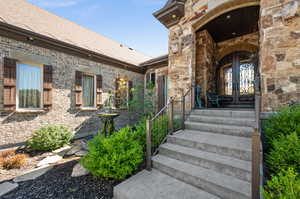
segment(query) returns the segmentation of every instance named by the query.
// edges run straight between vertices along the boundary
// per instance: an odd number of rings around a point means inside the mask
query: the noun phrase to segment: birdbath
[[[103,111],[103,112],[98,113],[98,116],[102,122],[104,124],[103,129],[101,133],[105,135],[105,137],[112,135],[115,130],[114,123],[114,119],[120,115],[119,113],[113,112],[107,112]]]
[[[114,119],[120,115],[121,114],[113,110],[113,105],[115,100],[114,97],[113,93],[110,90],[108,99],[105,104],[104,109],[104,111],[99,112],[98,115],[103,124],[103,129],[101,133],[105,135],[106,137],[112,135],[115,130],[114,123]]]

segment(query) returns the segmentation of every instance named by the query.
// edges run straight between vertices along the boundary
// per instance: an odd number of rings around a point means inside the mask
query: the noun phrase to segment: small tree
[[[142,112],[143,115],[153,115],[155,112],[155,103],[156,99],[155,94],[155,88],[154,84],[150,83],[146,86],[146,88],[141,84],[135,86],[132,90],[133,97],[132,100],[129,100],[129,110],[138,112]]]

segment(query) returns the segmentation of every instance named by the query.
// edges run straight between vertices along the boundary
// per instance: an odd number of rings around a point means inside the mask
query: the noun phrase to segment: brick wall
[[[0,148],[7,145],[19,143],[24,141],[31,136],[33,131],[43,126],[51,124],[60,124],[66,126],[74,131],[81,132],[97,132],[101,125],[100,120],[95,116],[95,111],[89,112],[79,111],[75,109],[75,102],[73,89],[75,82],[75,70],[92,73],[96,75],[101,74],[103,78],[103,101],[105,101],[108,90],[115,90],[115,80],[118,75],[126,76],[130,80],[132,80],[134,85],[143,83],[144,75],[120,69],[103,64],[65,54],[59,52],[38,47],[6,38],[0,36],[0,64],[2,64],[4,57],[21,57],[24,59],[33,59],[40,60],[45,64],[49,64],[53,66],[53,106],[51,112],[36,114],[29,114],[13,113],[0,116]],[[119,128],[133,121],[134,114],[124,111],[120,117],[116,121],[116,126]],[[3,85],[2,81],[3,75],[0,70],[0,109],[3,105]]]

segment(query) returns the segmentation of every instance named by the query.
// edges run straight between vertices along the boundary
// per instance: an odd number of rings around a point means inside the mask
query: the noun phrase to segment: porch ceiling
[[[220,16],[210,22],[201,28],[199,31],[205,30],[206,29],[217,43],[220,42],[237,37],[258,31],[259,10],[259,6],[252,6],[250,7],[242,8],[231,11]]]

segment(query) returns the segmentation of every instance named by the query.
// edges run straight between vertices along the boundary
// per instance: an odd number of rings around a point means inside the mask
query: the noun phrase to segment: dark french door
[[[255,90],[254,84],[256,69],[256,65],[251,58],[251,54],[248,52],[237,52],[225,57],[221,62],[221,71],[220,69],[222,80],[222,84],[223,89],[222,93],[223,97],[223,103],[226,107],[226,105],[243,105],[254,106],[254,94]]]

